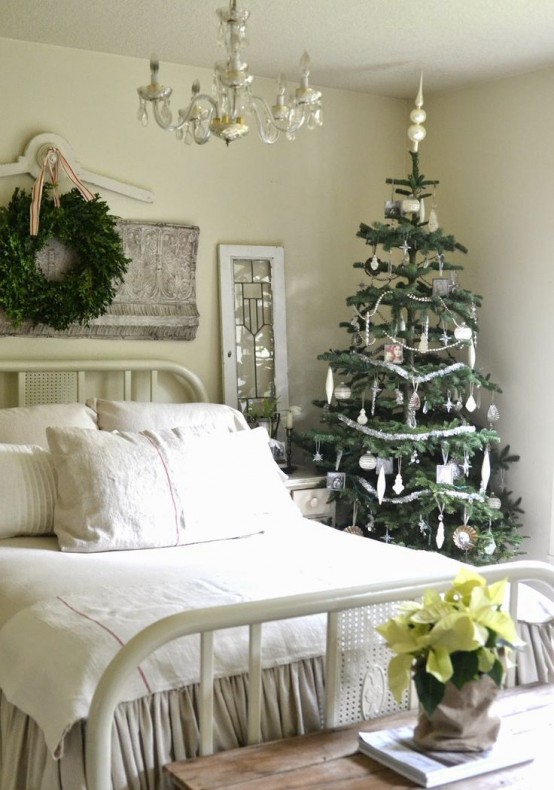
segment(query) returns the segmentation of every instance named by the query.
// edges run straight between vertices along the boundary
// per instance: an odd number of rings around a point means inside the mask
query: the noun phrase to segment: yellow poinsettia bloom
[[[452,661],[453,654],[474,653],[476,658],[476,670],[479,674],[494,673],[498,676],[497,666],[500,646],[518,647],[524,644],[518,637],[516,627],[509,613],[502,610],[506,596],[507,581],[503,580],[487,586],[485,579],[473,570],[462,566],[449,590],[442,595],[435,590],[425,590],[421,603],[406,602],[400,606],[398,615],[376,629],[384,638],[394,655],[389,662],[389,688],[399,702],[409,685],[411,677],[423,671],[443,684],[460,677],[464,663]],[[462,682],[472,679],[471,671]],[[436,695],[436,691],[430,691],[428,695]]]
[[[450,651],[445,647],[439,645],[430,651],[426,663],[426,671],[442,683],[446,683],[453,676],[453,667],[450,656]]]
[[[400,703],[405,692],[409,687],[411,677],[412,657],[410,654],[399,654],[391,658],[388,668],[388,682],[390,690],[396,700]]]
[[[486,587],[486,580],[476,572],[465,567],[461,567],[455,579],[451,588],[445,594],[444,599],[447,601],[458,601],[468,607],[474,589]]]
[[[416,654],[424,647],[421,640],[422,634],[418,629],[410,627],[408,623],[400,618],[392,618],[384,624],[375,628],[385,639],[391,650],[395,653],[402,654],[406,653],[412,655]]]
[[[479,623],[475,622],[469,614],[462,612],[452,612],[437,623],[432,629],[429,635],[429,644],[433,649],[438,646],[444,647],[451,653],[458,651],[473,651],[486,644],[489,636],[487,629]]]

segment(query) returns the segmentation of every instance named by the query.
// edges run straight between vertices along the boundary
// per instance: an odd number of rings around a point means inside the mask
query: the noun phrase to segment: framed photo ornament
[[[346,474],[342,472],[332,471],[327,472],[326,484],[326,488],[332,490],[338,491],[339,490],[344,490],[346,486]]]

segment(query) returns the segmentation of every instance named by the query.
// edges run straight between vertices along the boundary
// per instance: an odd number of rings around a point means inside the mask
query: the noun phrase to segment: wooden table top
[[[164,770],[176,789],[185,790],[308,790],[331,788],[343,790],[375,790],[386,788],[400,790],[418,787],[414,783],[358,751],[358,732],[375,730],[415,723],[415,711],[404,711],[342,728],[322,731],[307,735],[221,752],[214,755],[169,764]],[[511,716],[525,717],[525,725],[537,732],[537,754],[533,761],[443,785],[443,788],[490,790],[503,787],[537,790],[550,785],[553,763],[552,759],[554,726],[554,685],[535,684],[503,691],[497,702],[497,709],[503,720]]]

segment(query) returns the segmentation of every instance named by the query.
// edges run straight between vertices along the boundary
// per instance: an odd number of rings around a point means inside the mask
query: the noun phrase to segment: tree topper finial
[[[413,145],[412,148],[413,152],[417,152],[419,143],[422,142],[426,135],[426,131],[422,124],[426,119],[426,112],[422,109],[423,105],[423,92],[422,88],[423,80],[423,74],[421,73],[420,78],[419,89],[415,101],[415,107],[410,114],[410,119],[413,124],[409,126],[407,134]]]

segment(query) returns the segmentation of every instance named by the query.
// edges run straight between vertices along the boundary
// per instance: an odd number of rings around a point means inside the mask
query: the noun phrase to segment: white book
[[[380,731],[359,733],[359,750],[421,786],[432,787],[530,761],[535,757],[536,749],[527,733],[502,732],[492,748],[483,752],[459,752],[427,751],[417,746],[413,739],[413,726],[404,726]]]

